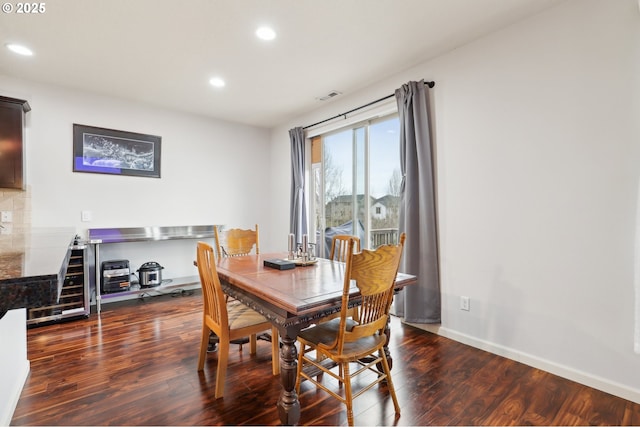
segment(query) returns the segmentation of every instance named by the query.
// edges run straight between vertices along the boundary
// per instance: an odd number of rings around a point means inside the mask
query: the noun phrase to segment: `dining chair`
[[[359,396],[378,383],[385,380],[394,405],[396,417],[401,413],[392,380],[388,362],[383,347],[387,339],[385,330],[394,293],[394,285],[404,245],[406,234],[401,233],[398,245],[383,245],[374,250],[364,250],[359,253],[353,253],[355,239],[351,238],[348,243],[340,317],[324,323],[320,323],[300,332],[298,339],[300,346],[296,383],[296,390],[299,394],[302,379],[308,380],[346,405],[348,425],[354,425],[353,408],[353,399]],[[347,316],[352,280],[360,290],[357,298],[361,299],[360,316],[357,321]],[[344,392],[340,394],[314,378],[319,370],[337,380],[341,389],[344,384]],[[362,373],[371,371],[376,374],[361,377],[355,384],[358,390],[354,393],[352,378]],[[355,372],[351,373],[350,367],[352,363],[357,364]],[[368,379],[374,379],[368,386],[361,386]],[[337,374],[334,369],[337,364],[340,368]]]
[[[258,224],[255,224],[255,230],[234,228],[224,230],[220,230],[218,226],[214,226],[214,231],[216,246],[216,253],[219,258],[223,256],[241,256],[248,255],[255,247],[255,254],[259,254],[259,233]]]
[[[356,243],[353,249],[357,252],[361,251],[360,241],[360,237],[343,234],[338,235],[333,235],[332,242],[329,259],[344,262],[346,262],[347,248],[349,239],[354,239]]]
[[[255,249],[255,254],[259,254],[259,228],[257,223],[254,230],[248,229],[233,228],[229,229],[221,229],[217,226],[214,226],[214,232],[216,248],[216,254],[218,258],[223,257],[232,257],[249,255]],[[278,335],[270,335],[267,333],[259,335],[259,338],[269,341],[274,339],[278,340]],[[232,343],[240,345],[240,347],[247,342],[247,337],[233,340]],[[236,299],[227,296],[227,300],[229,304],[233,303]],[[212,345],[215,345],[215,336],[212,340]]]
[[[219,339],[218,348],[218,358],[215,389],[215,399],[223,397],[230,341],[249,336],[250,340],[250,354],[255,354],[257,350],[257,334],[270,329],[273,337],[278,337],[278,331],[266,318],[254,310],[237,301],[227,304],[216,269],[216,263],[212,246],[204,242],[197,242],[197,263],[202,289],[204,303],[202,332],[200,350],[198,362],[198,371],[203,371],[209,342],[209,336],[211,332],[215,333]],[[276,376],[279,372],[279,348],[278,339],[273,339],[271,347],[272,355],[272,373]]]

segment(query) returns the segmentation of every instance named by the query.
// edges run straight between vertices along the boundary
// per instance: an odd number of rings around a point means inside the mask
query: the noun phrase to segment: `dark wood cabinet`
[[[0,96],[0,188],[25,189],[24,168],[24,140],[25,114],[31,109],[27,101],[23,100]]]

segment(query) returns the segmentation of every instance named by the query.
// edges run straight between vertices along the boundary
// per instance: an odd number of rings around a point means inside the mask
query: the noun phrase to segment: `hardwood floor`
[[[166,296],[134,301],[126,305],[105,304],[100,317],[94,314],[88,319],[28,329],[28,357],[31,362],[31,371],[14,414],[12,425],[269,425],[280,424],[275,405],[280,390],[279,378],[271,375],[269,342],[258,341],[258,354],[251,356],[246,345],[241,352],[236,345],[231,349],[224,399],[213,399],[216,353],[209,353],[210,360],[201,374],[196,369],[201,321],[201,294]],[[393,318],[390,348],[394,359],[392,374],[402,412],[397,420],[386,387],[375,387],[354,401],[355,423],[361,425],[640,425],[640,405],[581,385],[515,362],[400,323]],[[347,424],[344,407],[324,392],[303,382],[300,397],[302,408],[300,424],[331,425]]]

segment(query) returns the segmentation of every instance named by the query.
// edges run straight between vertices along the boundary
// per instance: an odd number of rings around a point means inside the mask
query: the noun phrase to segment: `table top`
[[[264,266],[264,260],[271,259],[286,259],[286,253],[269,253],[265,254],[222,258],[217,261],[218,276],[224,281],[285,311],[293,316],[297,316],[321,310],[341,303],[341,299],[344,281],[345,263],[319,258],[316,263],[306,266],[301,266],[288,270],[280,270]],[[416,276],[399,273],[396,282],[396,288],[401,288],[416,282]],[[354,295],[358,295],[358,290],[354,283],[352,290]]]

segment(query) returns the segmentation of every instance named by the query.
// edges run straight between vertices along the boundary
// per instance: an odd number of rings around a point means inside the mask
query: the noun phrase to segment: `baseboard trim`
[[[30,371],[30,360],[25,360],[26,363],[22,364],[22,373],[17,378],[17,380],[10,392],[8,401],[0,410],[0,426],[9,426],[11,422],[22,392]]]
[[[421,324],[416,324],[405,322],[404,323],[476,348],[504,357],[576,382],[639,404],[640,404],[640,389],[635,389],[625,385],[615,382],[560,364],[484,340],[479,339],[439,325]]]

